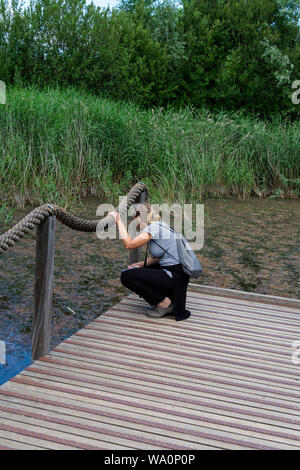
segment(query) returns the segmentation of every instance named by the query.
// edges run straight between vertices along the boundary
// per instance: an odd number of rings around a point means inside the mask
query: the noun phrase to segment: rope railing
[[[98,225],[100,229],[111,226],[114,222],[114,218],[111,216],[107,216],[102,219],[89,220],[78,217],[72,214],[59,206],[50,204],[45,204],[32,211],[13,227],[0,236],[0,254],[12,247],[22,238],[33,229],[45,221],[47,217],[55,215],[60,222],[72,229],[85,232],[95,232]],[[121,202],[116,210],[122,216],[133,203],[137,202],[140,196],[144,192],[148,197],[148,191],[147,187],[144,183],[140,182],[134,185],[125,198]]]
[[[101,219],[90,220],[81,218],[74,215],[59,206],[48,203],[36,208],[10,229],[0,236],[0,255],[12,247],[32,229],[36,228],[36,247],[35,270],[34,303],[34,310],[32,332],[32,360],[36,360],[48,353],[50,346],[53,283],[55,222],[57,218],[64,225],[72,229],[85,232],[94,232],[98,229],[104,230],[116,222],[114,217],[108,215]],[[122,200],[116,210],[123,217],[131,205],[147,203],[148,195],[148,190],[146,185],[141,182],[137,182]],[[129,264],[138,261],[141,253],[141,248],[130,250],[129,257]]]

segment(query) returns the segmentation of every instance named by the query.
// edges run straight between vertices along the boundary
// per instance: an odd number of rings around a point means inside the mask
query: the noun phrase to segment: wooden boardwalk
[[[175,322],[173,317],[150,319],[143,314],[144,301],[134,295],[130,295],[68,339],[0,388],[0,449],[146,449],[182,449],[300,449],[300,365],[292,363],[292,342],[300,339],[300,300],[281,305],[275,300],[268,302],[264,296],[232,296],[229,290],[206,289],[191,283],[188,290],[187,307],[193,312],[189,321]]]

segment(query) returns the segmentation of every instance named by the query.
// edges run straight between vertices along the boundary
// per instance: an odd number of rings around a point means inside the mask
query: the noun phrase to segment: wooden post
[[[54,249],[55,229],[55,215],[47,217],[37,228],[36,235],[36,250],[35,273],[34,300],[34,314],[33,323],[32,346],[32,361],[36,360],[45,355],[49,352],[50,345],[51,327],[52,302],[53,284]]]
[[[143,248],[141,247],[129,251],[129,265],[137,262],[141,260],[141,259]],[[143,204],[147,202],[147,193],[146,191],[142,191],[139,197],[136,202],[136,204]]]

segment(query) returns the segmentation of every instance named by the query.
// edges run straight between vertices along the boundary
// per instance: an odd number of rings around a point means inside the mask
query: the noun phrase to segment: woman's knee
[[[139,268],[135,268],[137,269],[127,269],[121,272],[121,277],[120,275],[121,282],[124,286],[128,287],[130,285],[131,281],[135,279],[136,277],[135,273],[132,272],[135,271]]]
[[[122,271],[120,277],[121,282],[125,287],[127,283],[127,271]]]

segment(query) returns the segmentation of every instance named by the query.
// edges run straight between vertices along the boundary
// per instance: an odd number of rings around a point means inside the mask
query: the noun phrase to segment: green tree
[[[197,106],[204,104],[253,110],[265,115],[278,111],[283,107],[288,108],[289,104],[286,95],[287,83],[276,81],[276,76],[282,75],[282,64],[277,60],[270,60],[266,47],[275,47],[278,53],[287,58],[285,74],[289,66],[292,70],[292,52],[296,46],[299,28],[295,27],[295,18],[291,13],[287,14],[278,0],[217,0],[213,3],[207,0],[184,0],[182,21],[187,44],[186,48],[188,59],[183,78],[185,100]]]

